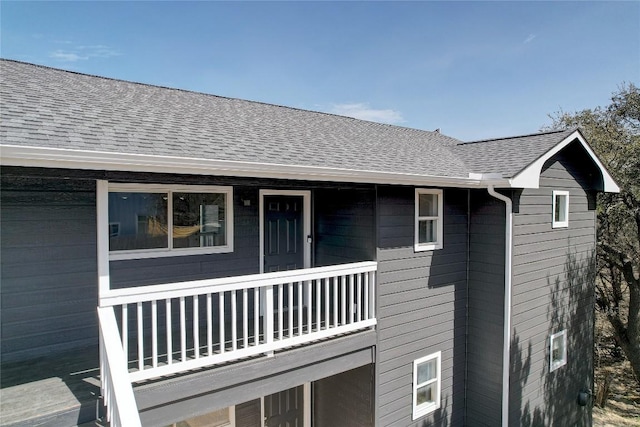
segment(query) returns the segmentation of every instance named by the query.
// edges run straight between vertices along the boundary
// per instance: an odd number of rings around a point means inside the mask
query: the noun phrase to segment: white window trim
[[[418,359],[413,362],[413,381],[412,404],[413,412],[412,419],[415,420],[434,411],[440,407],[441,395],[441,351],[440,351]],[[428,383],[417,384],[418,365],[434,359],[436,359],[436,381],[437,385],[436,390],[436,398],[434,403],[418,405],[416,405],[417,392],[418,388],[428,384]]]
[[[569,191],[556,190],[552,192],[552,228],[564,228],[568,227],[569,219]],[[565,196],[565,203],[564,207],[565,211],[565,221],[556,221],[555,217],[556,207],[556,200],[557,200],[556,196]]]
[[[417,188],[415,191],[415,210],[414,233],[414,248],[415,252],[441,249],[443,248],[443,191],[436,189],[429,189]],[[438,216],[419,216],[419,196],[422,194],[434,194],[437,196],[438,206]],[[424,243],[419,243],[419,224],[421,220],[436,220],[436,242]]]
[[[567,339],[566,330],[563,330],[550,336],[549,345],[549,355],[550,373],[557,369],[567,364]],[[556,339],[562,339],[562,349],[563,351],[561,360],[554,362],[553,357],[553,344]]]
[[[108,201],[108,193],[113,192],[168,193],[170,198],[167,203],[168,239],[168,248],[116,251],[109,251],[109,260],[121,260],[168,257],[234,252],[234,225],[233,202],[233,187],[229,186],[168,185],[156,184],[145,184],[109,183],[106,197]],[[173,230],[173,206],[171,195],[176,192],[193,193],[226,193],[226,206],[227,234],[226,245],[222,246],[190,248],[172,248],[173,242],[172,234]],[[104,217],[108,218],[108,203]],[[100,226],[108,228],[108,223]]]

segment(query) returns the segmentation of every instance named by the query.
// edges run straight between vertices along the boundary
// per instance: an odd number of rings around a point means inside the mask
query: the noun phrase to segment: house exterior
[[[440,134],[296,109],[91,76],[2,59],[0,63],[1,223],[1,358],[3,373],[0,414],[2,425],[45,425],[82,424],[102,415],[113,425],[185,425],[246,426],[474,426],[591,425],[590,406],[577,402],[593,388],[593,260],[595,245],[595,193],[619,190],[578,129],[467,143]],[[33,374],[45,365],[71,384],[74,375],[87,371],[100,381],[100,390],[80,398],[90,379],[72,388],[76,401],[65,407],[51,391],[49,412],[30,413],[23,408],[42,402],[28,387],[40,387],[57,374]],[[60,359],[84,356],[95,369],[75,369]]]

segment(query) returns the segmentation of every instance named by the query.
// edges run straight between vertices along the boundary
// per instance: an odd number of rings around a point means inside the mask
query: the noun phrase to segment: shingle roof
[[[376,172],[427,177],[467,179],[470,173],[499,174],[506,178],[513,177],[566,138],[574,130],[560,131],[464,143],[439,133],[365,121],[336,115],[88,75],[0,58],[0,142],[4,145],[167,157],[176,158],[232,161],[288,167],[317,167],[361,173]]]
[[[506,178],[512,178],[575,131],[575,129],[568,130],[556,131],[520,136],[459,143],[453,149],[454,153],[463,160],[470,170],[479,173],[499,173]]]
[[[302,166],[313,166],[448,177],[468,177],[468,168],[451,150],[459,141],[438,133],[364,121],[340,116],[136,83],[87,75],[8,60],[0,60],[0,136],[2,144],[192,158],[240,161]]]

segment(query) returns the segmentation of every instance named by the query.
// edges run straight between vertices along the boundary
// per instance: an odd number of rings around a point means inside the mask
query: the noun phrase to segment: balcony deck
[[[0,366],[0,425],[11,427],[16,426],[70,426],[87,422],[96,419],[97,402],[100,396],[99,357],[98,346],[65,352],[51,357],[43,357],[22,362],[5,363]]]
[[[366,262],[292,271],[116,290],[102,296],[98,310],[102,351],[95,347],[25,362],[1,365],[0,424],[8,426],[81,424],[96,418],[100,395],[108,404],[108,414],[118,426],[118,420],[137,418],[136,412],[145,409],[134,404],[151,384],[170,379],[193,374],[221,375],[230,365],[267,357],[276,353],[292,355],[307,352],[300,362],[308,363],[308,348],[334,357],[371,347],[375,344],[375,280],[376,262]],[[366,339],[349,343],[349,334],[366,335]],[[305,379],[315,376],[306,371]],[[155,406],[164,405],[155,398]]]
[[[26,426],[53,427],[78,425],[84,427],[106,425],[95,418],[100,404],[99,349],[94,346],[19,363],[6,363],[1,366],[0,413],[0,425],[8,427]],[[313,365],[312,372],[306,374],[311,381],[324,376],[353,368],[360,364],[334,363],[321,369],[319,363],[328,359],[333,359],[339,355],[369,348],[375,344],[375,331],[358,331],[341,337],[330,338],[308,345],[304,345],[278,353],[275,358],[261,356],[157,380],[144,382],[134,386],[134,392],[140,411],[147,411],[170,398],[180,400],[187,398],[189,394],[200,394],[211,391],[212,383],[221,389],[227,389],[236,382],[245,384],[260,373],[274,375],[295,368],[295,361],[302,361],[306,365]],[[165,415],[161,411],[154,413],[144,412],[143,424],[156,424],[155,419]],[[239,394],[246,395],[246,390]]]

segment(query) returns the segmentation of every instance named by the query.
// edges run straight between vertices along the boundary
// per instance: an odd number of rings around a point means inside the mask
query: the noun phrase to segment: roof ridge
[[[531,134],[517,135],[504,137],[484,139],[481,140],[467,141],[456,144],[458,145],[462,145],[480,143],[494,141],[499,141],[503,140],[523,138],[535,136],[547,135],[557,133],[563,133],[569,131],[574,131],[579,128],[575,127],[574,128],[570,128],[554,130],[541,132],[529,133]]]
[[[307,113],[318,114],[367,123],[412,132],[425,132],[431,134],[438,134],[445,138],[456,140],[456,138],[438,132],[404,126],[378,122],[332,113],[282,105],[262,101],[258,101],[219,95],[215,94],[186,89],[141,82],[110,77],[53,67],[46,65],[38,64],[7,58],[0,58],[0,62],[11,62],[23,65],[27,65],[80,76],[96,78],[109,81],[118,82],[142,86],[146,87],[163,89],[199,95],[202,95],[227,100],[267,106],[281,108],[294,111],[299,111]]]

